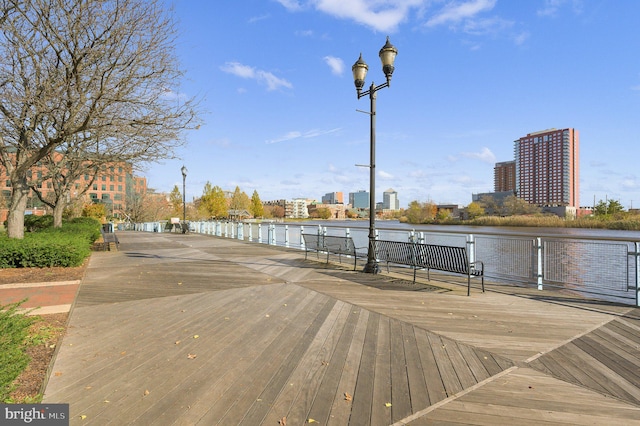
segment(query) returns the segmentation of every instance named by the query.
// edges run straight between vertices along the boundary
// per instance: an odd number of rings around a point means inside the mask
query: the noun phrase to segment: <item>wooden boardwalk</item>
[[[344,268],[304,259],[304,252],[199,235],[119,233],[120,251],[94,253],[71,315],[70,325],[51,372],[43,401],[70,403],[71,424],[254,425],[352,425],[573,424],[640,425],[640,309],[582,300],[559,294],[488,285],[486,294],[475,289],[466,297],[466,282],[446,277],[413,286],[397,274],[367,275]]]

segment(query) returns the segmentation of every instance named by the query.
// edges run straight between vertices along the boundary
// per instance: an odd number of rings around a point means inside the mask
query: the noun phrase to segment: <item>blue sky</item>
[[[186,74],[180,90],[186,95],[202,98],[204,125],[186,135],[187,146],[177,152],[181,159],[152,164],[145,172],[150,188],[169,192],[175,184],[182,188],[181,165],[187,166],[187,200],[200,196],[206,181],[232,191],[237,185],[250,196],[256,189],[262,200],[322,197],[327,192],[353,192],[369,188],[369,169],[355,166],[369,163],[369,116],[355,110],[369,110],[369,97],[357,99],[350,68],[361,54],[370,67],[365,87],[385,82],[378,55],[387,35],[398,51],[391,87],[377,92],[376,179],[377,202],[388,187],[397,190],[402,208],[413,200],[468,205],[474,192],[492,192],[494,162],[513,160],[513,141],[532,132],[552,128],[576,128],[580,133],[580,195],[582,206],[604,198],[619,200],[625,207],[640,207],[640,29],[640,2],[636,0],[292,0],[166,0],[174,6],[179,25],[178,55]]]

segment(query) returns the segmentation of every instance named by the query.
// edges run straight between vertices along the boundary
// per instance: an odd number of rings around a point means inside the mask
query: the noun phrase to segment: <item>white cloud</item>
[[[496,3],[496,0],[470,0],[472,1],[460,2],[452,2],[447,4],[440,12],[430,19],[428,21],[426,25],[431,27],[443,24],[451,23],[456,24],[464,20],[472,18],[478,14],[493,9]]]
[[[280,137],[275,139],[266,140],[265,143],[268,144],[272,144],[297,139],[302,139],[313,138],[336,132],[342,129],[340,128],[333,128],[335,129],[323,130],[314,129],[303,133],[299,131],[291,131]]]
[[[295,0],[275,0],[279,3],[287,9],[287,10],[292,11],[298,11],[302,9],[302,6],[299,1]]]
[[[249,18],[248,22],[252,24],[260,21],[265,20],[270,18],[270,15],[268,14],[264,14],[266,15],[257,16]]]
[[[353,0],[349,1],[341,0],[312,0],[311,3],[313,3],[317,9],[328,14],[344,19],[349,19],[372,28],[377,31],[386,32],[390,33],[395,31],[400,23],[404,22],[407,18],[412,8],[420,7],[426,2],[423,0],[379,0],[375,1],[361,0]]]
[[[583,9],[583,0],[545,0],[543,8],[537,10],[537,15],[545,17],[553,17],[557,16],[560,8],[567,4],[570,4],[574,13],[578,14],[582,13]]]
[[[464,152],[460,154],[463,156],[469,158],[475,159],[479,159],[480,161],[492,164],[496,162],[496,157],[487,147],[483,147],[481,151],[477,153],[471,152]]]
[[[236,62],[229,62],[220,68],[222,71],[246,79],[251,79],[263,84],[266,84],[269,91],[276,90],[280,88],[293,88],[293,85],[288,81],[275,76],[275,75],[270,72],[256,69],[253,67]]]
[[[336,57],[330,56],[326,56],[323,58],[326,64],[330,67],[333,74],[336,75],[342,75],[342,74],[344,70],[344,63],[342,59]]]
[[[379,171],[378,174],[379,177],[383,179],[393,179],[394,177],[395,176],[387,172],[383,171]]]

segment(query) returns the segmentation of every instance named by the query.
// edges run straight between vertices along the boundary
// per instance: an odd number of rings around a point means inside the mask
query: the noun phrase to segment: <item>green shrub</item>
[[[27,366],[30,360],[25,350],[27,345],[27,339],[29,335],[29,328],[35,321],[38,317],[31,317],[18,312],[18,308],[24,301],[4,306],[0,306],[0,402],[7,402],[10,394],[13,389],[13,382]]]
[[[0,268],[39,267],[51,267],[55,266],[72,267],[81,265],[91,252],[91,246],[100,236],[100,222],[94,219],[86,218],[79,220],[74,220],[63,224],[62,228],[49,227],[33,233],[26,233],[23,239],[10,239],[4,235],[0,235],[0,245],[4,248],[0,254]]]
[[[24,218],[24,227],[27,232],[37,232],[42,230],[48,228],[52,227],[54,220],[52,215],[37,216],[35,215],[26,215]]]

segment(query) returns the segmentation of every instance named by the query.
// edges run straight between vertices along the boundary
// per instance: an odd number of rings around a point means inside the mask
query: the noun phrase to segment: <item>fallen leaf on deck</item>
[[[145,396],[149,395],[150,391],[149,393],[149,390],[145,390],[143,394]]]
[[[308,423],[317,423],[317,421],[311,418],[309,418],[308,421]]]
[[[386,404],[385,402],[385,407],[390,407],[393,405],[389,402],[387,402]]]
[[[282,426],[286,426],[286,416],[284,417],[283,418],[279,420],[279,424]]]
[[[187,358],[190,359],[194,359],[198,356],[195,354],[190,354],[192,353],[188,354]]]
[[[193,337],[194,339],[198,339],[199,337],[199,335],[194,335]]]
[[[346,402],[347,401],[352,401],[352,395],[348,394],[350,393],[345,392],[344,394]]]
[[[178,339],[175,343],[175,345],[177,345],[181,343],[180,339],[179,341]]]
[[[78,417],[82,420],[86,419],[88,417],[85,415],[81,415]]]

